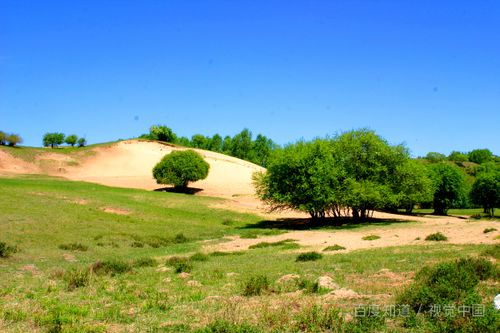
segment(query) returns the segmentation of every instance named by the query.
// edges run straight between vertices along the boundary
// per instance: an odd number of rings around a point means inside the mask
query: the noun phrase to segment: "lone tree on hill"
[[[153,169],[153,176],[156,180],[158,184],[174,185],[175,188],[182,189],[186,189],[189,182],[205,179],[208,175],[209,169],[209,165],[199,154],[192,150],[188,150],[184,151],[175,151],[165,156]]]
[[[78,141],[78,147],[82,147],[86,146],[87,143],[85,138],[79,138]]]
[[[72,135],[67,136],[65,140],[65,143],[72,146],[72,147],[76,144],[78,139],[77,135],[72,134]]]
[[[50,146],[52,148],[56,147],[64,142],[65,135],[62,133],[46,133],[43,137],[43,145],[46,147]]]

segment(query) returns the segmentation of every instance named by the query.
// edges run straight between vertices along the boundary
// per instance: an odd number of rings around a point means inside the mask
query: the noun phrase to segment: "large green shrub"
[[[164,184],[173,185],[178,188],[186,188],[189,182],[205,179],[208,175],[209,169],[209,165],[199,154],[192,150],[187,150],[185,151],[175,151],[165,156],[153,169],[153,175],[158,184]]]
[[[65,143],[72,146],[72,147],[77,143],[78,139],[77,135],[73,134],[68,136],[65,138]]]
[[[477,178],[472,187],[470,194],[470,198],[473,204],[483,207],[484,211],[491,217],[493,217],[495,207],[500,207],[500,172],[485,172],[479,174]]]
[[[433,202],[434,214],[439,215],[446,215],[449,208],[458,207],[463,201],[466,193],[465,186],[464,176],[460,169],[454,165],[446,163],[437,163],[429,166],[429,168],[433,186]]]

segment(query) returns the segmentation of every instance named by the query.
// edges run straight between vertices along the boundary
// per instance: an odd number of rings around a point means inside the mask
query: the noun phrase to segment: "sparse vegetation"
[[[296,259],[297,262],[314,261],[321,259],[323,257],[320,253],[314,252],[304,252],[306,253],[302,253],[297,256]]]
[[[249,278],[244,282],[243,287],[242,296],[259,296],[264,293],[270,291],[270,283],[266,275],[254,275]]]
[[[283,240],[275,242],[261,242],[250,246],[249,249],[254,249],[270,247],[286,247],[291,248],[288,246],[292,245],[292,247],[292,248],[296,248],[293,246],[295,241],[296,240],[290,239],[286,239],[284,240]]]
[[[332,246],[329,246],[323,249],[324,252],[333,251],[345,250],[346,248],[340,245],[336,244]]]
[[[361,238],[364,240],[370,241],[380,239],[380,236],[376,235],[368,235]]]
[[[80,243],[69,243],[67,244],[63,244],[59,245],[59,249],[73,251],[87,251],[89,247]]]
[[[484,229],[483,233],[488,233],[493,232],[498,230],[495,228],[487,228],[485,229]]]
[[[17,247],[15,246],[8,245],[7,243],[0,241],[0,258],[7,258],[18,251]]]
[[[445,235],[440,232],[436,232],[438,233],[429,234],[425,239],[427,241],[447,241],[448,239]]]

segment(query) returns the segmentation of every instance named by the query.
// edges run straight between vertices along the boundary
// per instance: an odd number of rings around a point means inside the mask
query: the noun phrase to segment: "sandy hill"
[[[175,150],[185,150],[185,148],[157,142],[137,140],[130,140],[70,153],[63,153],[57,149],[38,149],[31,159],[17,157],[6,149],[0,150],[0,174],[44,174],[63,177],[68,179],[92,182],[110,186],[145,189],[152,190],[165,187],[156,183],[152,175],[152,168],[164,156]],[[251,179],[253,173],[264,169],[252,163],[225,155],[209,151],[195,149],[210,165],[210,171],[207,179],[190,184],[190,187],[202,189],[199,194],[229,198],[241,196],[253,196],[254,190]]]

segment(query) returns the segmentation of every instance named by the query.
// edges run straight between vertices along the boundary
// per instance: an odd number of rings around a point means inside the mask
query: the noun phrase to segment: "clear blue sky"
[[[308,139],[360,127],[369,127],[393,143],[405,142],[415,156],[432,151],[468,150],[487,147],[500,156],[500,0],[459,1],[362,0],[230,1],[113,0],[57,1],[0,0],[0,130],[22,134],[26,145],[40,146],[44,132],[55,131],[85,135],[90,143],[133,137],[146,132],[151,124],[165,124],[181,135],[221,133],[233,135],[247,126],[254,134],[262,133],[282,144],[302,138]]]

